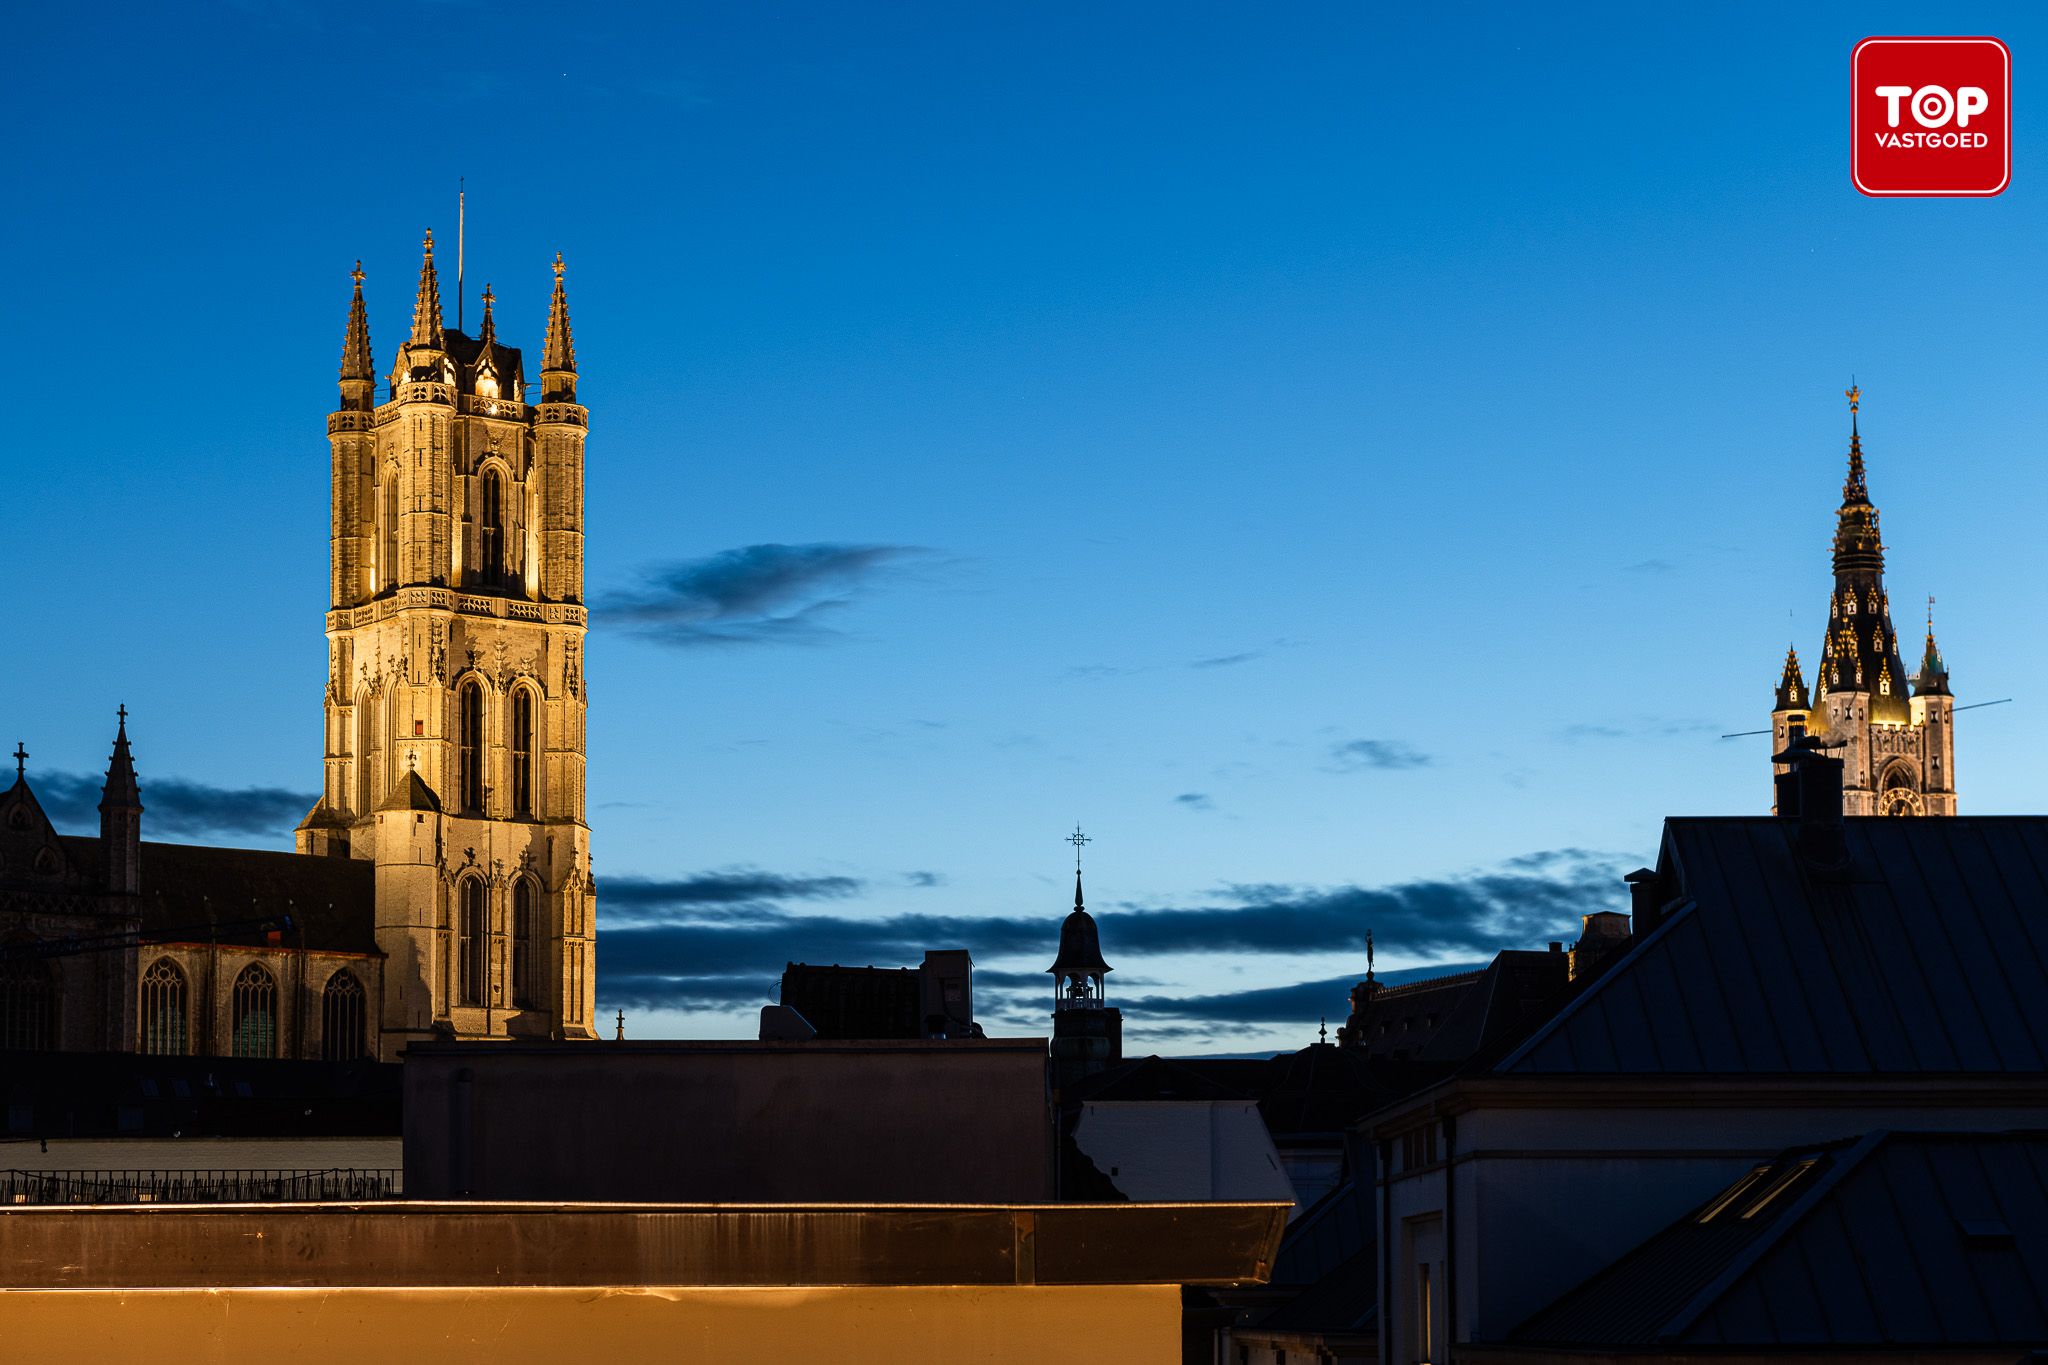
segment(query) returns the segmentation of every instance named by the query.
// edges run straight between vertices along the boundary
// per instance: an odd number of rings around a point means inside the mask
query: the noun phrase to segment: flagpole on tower
[[[458,177],[458,332],[464,331],[463,313],[464,309],[464,253],[466,222],[466,177]]]

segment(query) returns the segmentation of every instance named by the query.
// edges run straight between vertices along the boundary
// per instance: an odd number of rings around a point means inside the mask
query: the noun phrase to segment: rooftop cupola
[[[576,403],[576,369],[572,335],[564,282],[565,266],[559,251],[553,264],[555,279],[545,339],[542,369],[542,402]]]
[[[362,286],[365,276],[359,259],[350,275],[354,284],[339,376],[343,411],[370,411],[374,406],[373,394],[375,375],[365,303]]]

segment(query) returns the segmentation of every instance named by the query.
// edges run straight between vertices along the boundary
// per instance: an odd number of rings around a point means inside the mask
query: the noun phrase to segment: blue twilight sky
[[[1853,372],[1903,629],[1932,591],[1960,702],[2016,697],[1961,726],[1959,782],[1966,811],[2039,811],[2048,726],[2041,535],[2047,138],[2031,97],[2048,19],[2032,6],[1502,7],[1162,4],[237,4],[24,7],[10,19],[4,246],[8,353],[0,729],[27,742],[38,790],[77,821],[125,700],[157,836],[281,846],[318,783],[328,446],[351,263],[362,258],[380,368],[406,325],[423,227],[453,239],[456,177],[468,177],[468,295],[495,284],[504,339],[537,349],[554,250],[566,253],[589,438],[590,805],[602,899],[599,1005],[627,1009],[636,1034],[746,1034],[784,958],[910,964],[923,944],[973,948],[992,1032],[1039,1031],[1075,819],[1091,832],[1089,887],[1134,1047],[1197,1050],[1305,1042],[1362,968],[1366,927],[1397,970],[1563,935],[1584,910],[1623,904],[1614,875],[1651,858],[1663,815],[1767,810],[1767,741],[1716,736],[1763,725],[1787,639],[1817,650]],[[2015,53],[2013,186],[1996,200],[1870,201],[1848,180],[1848,54],[1868,33],[1993,33]]]

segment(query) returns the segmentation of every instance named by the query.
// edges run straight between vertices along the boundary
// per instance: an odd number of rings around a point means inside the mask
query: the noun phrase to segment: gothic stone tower
[[[386,1057],[426,1035],[593,1037],[593,902],[585,796],[582,567],[585,408],[581,407],[559,254],[537,398],[528,389],[520,351],[497,341],[489,287],[477,337],[444,327],[430,232],[408,339],[400,346],[385,402],[378,404],[359,263],[340,372],[340,407],[327,419],[332,458],[331,587],[323,797],[297,831],[299,851],[375,861],[377,943],[387,955],[382,1029]]]
[[[1835,585],[1813,690],[1808,694],[1796,653],[1788,651],[1772,711],[1774,753],[1784,753],[1792,740],[1811,734],[1843,762],[1844,814],[1955,815],[1953,701],[1945,664],[1934,640],[1931,613],[1918,674],[1908,681],[1883,582],[1883,553],[1877,508],[1870,502],[1856,418],[1861,390],[1847,390],[1853,419],[1848,469],[1833,547]],[[1786,765],[1774,764],[1774,773],[1785,773]]]

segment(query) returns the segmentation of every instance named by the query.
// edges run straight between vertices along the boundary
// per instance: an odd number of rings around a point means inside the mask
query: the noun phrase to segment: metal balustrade
[[[243,1169],[0,1170],[0,1206],[171,1203],[251,1203],[319,1201],[360,1202],[400,1198],[403,1174],[397,1168],[333,1168],[321,1169],[247,1168]]]

